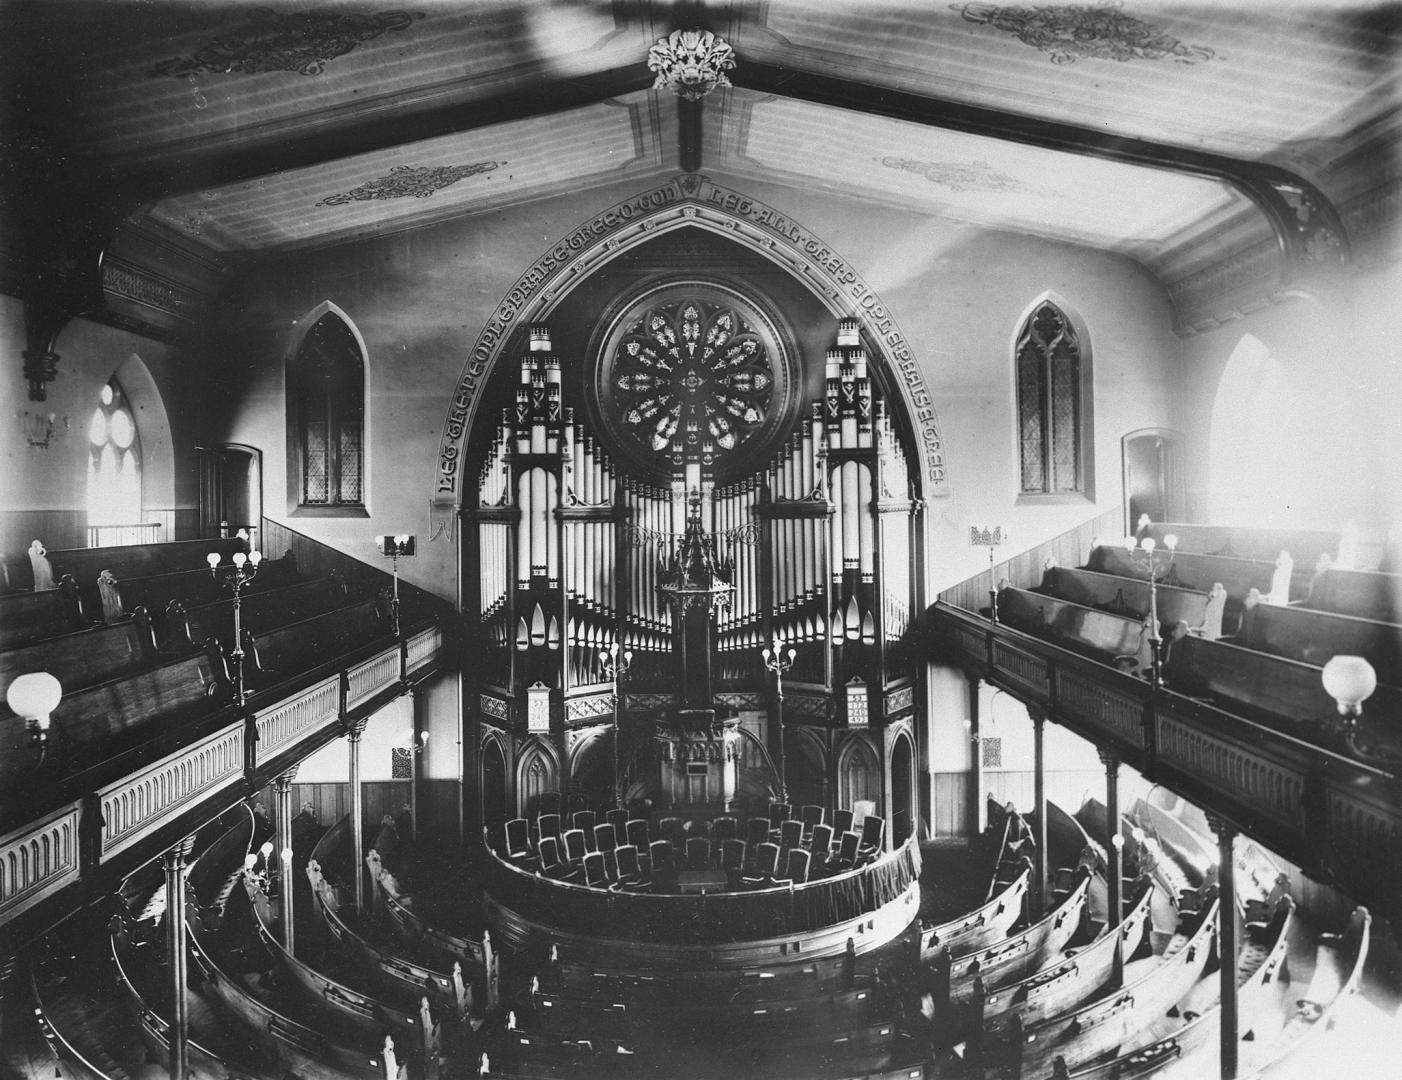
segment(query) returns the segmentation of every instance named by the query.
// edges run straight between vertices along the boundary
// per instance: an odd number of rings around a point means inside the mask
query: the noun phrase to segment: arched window
[[[1082,389],[1088,358],[1083,355],[1083,344],[1071,319],[1055,303],[1044,299],[1034,308],[1019,330],[1015,348],[1021,477],[1019,490],[1024,494],[1086,493],[1086,412]]]
[[[100,391],[98,404],[91,415],[87,429],[88,448],[87,512],[90,537],[96,536],[98,545],[131,542],[141,539],[119,536],[113,526],[134,527],[142,521],[141,445],[132,408],[114,376]]]
[[[294,433],[298,480],[298,506],[306,508],[364,508],[364,369],[359,341],[346,322],[333,312],[326,312],[309,328],[296,353],[288,375],[289,415],[295,419]]]

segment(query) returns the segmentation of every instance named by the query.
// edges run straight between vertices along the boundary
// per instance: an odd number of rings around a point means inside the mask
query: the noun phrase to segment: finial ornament
[[[731,87],[725,72],[736,67],[733,47],[712,32],[696,28],[674,31],[665,38],[661,38],[649,49],[647,65],[657,75],[652,89],[670,89],[685,100],[700,100],[717,87]]]

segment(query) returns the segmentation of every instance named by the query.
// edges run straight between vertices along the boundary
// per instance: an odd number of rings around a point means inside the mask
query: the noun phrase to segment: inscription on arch
[[[525,270],[490,315],[466,361],[449,405],[441,442],[435,499],[449,503],[459,498],[462,447],[484,385],[514,328],[526,322],[544,320],[564,295],[594,267],[665,230],[693,225],[716,229],[792,270],[810,286],[835,316],[856,315],[894,374],[915,433],[925,496],[949,494],[937,414],[915,356],[894,317],[848,261],[803,226],[760,201],[721,186],[706,178],[687,174],[626,199],[575,228]]]

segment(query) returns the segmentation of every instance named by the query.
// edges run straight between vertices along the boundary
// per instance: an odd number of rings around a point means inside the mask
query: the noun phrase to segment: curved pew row
[[[1025,852],[1031,842],[1031,831],[1022,816],[1010,806],[997,808],[1004,813],[1001,837],[997,843],[984,905],[941,924],[920,926],[920,961],[928,965],[943,955],[953,958],[960,957],[1007,937],[1009,931],[1022,918],[1031,877],[1031,863]]]
[[[231,862],[210,859],[208,852],[191,870],[191,885],[200,906],[190,922],[191,971],[199,976],[202,985],[246,1030],[263,1033],[262,1048],[281,1068],[309,1077],[387,1077],[397,1072],[393,1039],[370,1040],[338,1011],[300,999],[286,981],[277,978],[275,958],[267,952],[257,934],[249,905],[229,904],[229,898],[237,894],[244,869],[243,857],[253,849],[251,843]]]
[[[444,956],[414,940],[380,936],[369,937],[375,928],[343,901],[340,890],[326,877],[321,860],[335,866],[349,839],[349,818],[344,818],[324,834],[312,852],[305,870],[318,916],[342,956],[360,968],[377,996],[382,996],[405,1011],[416,1010],[426,991],[434,1014],[461,1017],[480,1014],[495,998],[494,978],[495,964],[488,938],[479,947],[484,958],[483,964],[463,963],[463,956]]]
[[[1057,1058],[1074,1067],[1116,1051],[1149,1023],[1168,1013],[1204,975],[1216,952],[1218,902],[1215,894],[1200,911],[1186,918],[1162,955],[1147,962],[1139,978],[1128,978],[1122,986],[1111,988],[1072,1011],[1060,1012],[1029,1024],[1016,1017],[1003,1029],[1002,1048],[993,1050],[994,1055],[1010,1063],[1015,1074],[1026,1077],[1051,1076]]]
[[[106,568],[93,580],[99,606],[87,609],[107,623],[118,621],[140,606],[150,613],[162,646],[170,646],[170,611],[174,608],[218,603],[227,591],[206,566],[140,576],[121,576]],[[256,577],[246,587],[245,595],[250,597],[297,582],[300,576],[295,560],[289,555],[280,559],[265,559],[260,563]]]
[[[1208,1063],[1220,1047],[1221,1010],[1216,978],[1208,978],[1168,1013],[1148,1023],[1117,1054],[1103,1061],[1063,1071],[1054,1058],[1050,1076],[1078,1080],[1122,1080],[1127,1077],[1141,1078],[1157,1074],[1180,1076],[1185,1080],[1216,1072]],[[1286,962],[1295,904],[1286,896],[1277,903],[1271,916],[1255,939],[1256,948],[1244,951],[1238,973],[1239,1061],[1258,1043],[1271,1041],[1262,1037],[1261,1030],[1272,1025],[1278,1028],[1281,1000],[1288,989],[1289,977]]]
[[[32,644],[0,649],[0,717],[12,715],[5,698],[10,683],[22,674],[43,671],[54,676],[67,694],[148,668],[157,662],[156,641],[144,607],[120,623],[83,629],[53,637]]]
[[[273,930],[275,920],[271,903],[262,883],[247,871],[243,874],[242,889],[236,890],[230,902],[236,905],[247,904],[266,952],[276,958],[282,968],[308,998],[320,1005],[344,1014],[349,1022],[358,1026],[368,1040],[381,1042],[386,1034],[392,1036],[396,1047],[416,1047],[427,1059],[440,1053],[440,1026],[433,1018],[427,997],[421,995],[418,1012],[403,1010],[381,1002],[368,992],[330,977],[288,951]]]
[[[165,955],[165,891],[159,864],[152,862],[129,877],[113,900],[113,914],[105,924],[99,919],[81,918],[70,921],[45,939],[30,973],[37,1011],[51,1044],[60,1044],[65,1062],[78,1074],[109,1080],[128,1080],[169,1056],[169,972]],[[189,1059],[192,1077],[243,1080],[277,1080],[278,1073],[265,1070],[256,1048],[209,1011],[202,999],[192,991],[189,996]],[[212,843],[227,846],[228,819],[217,819],[198,834],[194,850],[202,851]]]
[[[466,936],[435,924],[428,916],[441,914],[442,905],[429,905],[428,915],[421,915],[416,908],[416,896],[404,890],[398,878],[384,866],[373,848],[366,858],[375,900],[382,905],[395,935],[421,945],[449,960],[462,962],[465,970],[486,969],[486,950],[481,939]],[[455,922],[463,922],[462,913],[453,913],[459,915]]]

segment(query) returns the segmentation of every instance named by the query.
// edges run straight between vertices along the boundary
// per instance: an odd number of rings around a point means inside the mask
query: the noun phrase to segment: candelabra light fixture
[[[400,635],[400,607],[397,566],[400,557],[413,557],[416,553],[416,536],[409,534],[380,536],[377,541],[381,553],[392,560],[393,591],[391,601],[391,611],[393,630],[396,637]]]
[[[47,414],[20,410],[16,414],[27,442],[31,448],[46,449],[71,429],[70,419],[67,415],[61,416],[51,412]]]
[[[600,650],[601,667],[605,678],[613,683],[613,764],[615,804],[620,807],[624,806],[623,778],[621,774],[620,757],[621,732],[620,728],[621,704],[621,683],[631,665],[633,653],[629,650],[620,651],[615,641],[609,647]]]
[[[786,764],[783,719],[783,675],[791,669],[795,661],[796,651],[793,647],[783,648],[781,639],[775,634],[770,647],[762,648],[761,655],[766,669],[775,675],[778,748],[778,766],[779,800],[782,804],[787,802]]]
[[[241,593],[256,577],[263,557],[257,550],[245,554],[241,552],[235,553],[230,563],[221,563],[221,555],[214,551],[207,555],[206,560],[216,581],[223,587],[232,590],[232,599],[234,636],[232,649],[229,654],[237,705],[242,706],[247,698],[244,674],[245,652],[243,648],[241,620]]]
[[[1375,692],[1378,682],[1376,671],[1366,659],[1360,656],[1340,654],[1331,658],[1322,668],[1321,679],[1325,691],[1335,702],[1339,716],[1338,727],[1349,750],[1355,757],[1367,761],[1394,765],[1402,760],[1402,756],[1394,751],[1380,750],[1359,744],[1358,735],[1363,703]]]
[[[58,705],[62,695],[62,688],[59,680],[50,673],[41,671],[19,675],[10,684],[6,693],[7,704],[15,715],[24,719],[31,743],[38,750],[41,762],[45,753],[52,712]]]
[[[1133,562],[1146,568],[1150,593],[1149,622],[1150,666],[1151,684],[1157,689],[1163,687],[1162,670],[1162,641],[1157,610],[1157,586],[1170,572],[1179,538],[1171,533],[1163,538],[1163,547],[1167,553],[1167,558],[1160,561],[1158,556],[1162,555],[1154,538],[1149,536],[1137,541],[1135,537],[1126,537],[1124,542]]]
[[[988,548],[989,554],[990,589],[990,616],[993,623],[998,623],[997,596],[998,588],[994,570],[996,548],[1009,541],[1009,534],[1004,526],[970,526],[970,542],[971,546]]]

